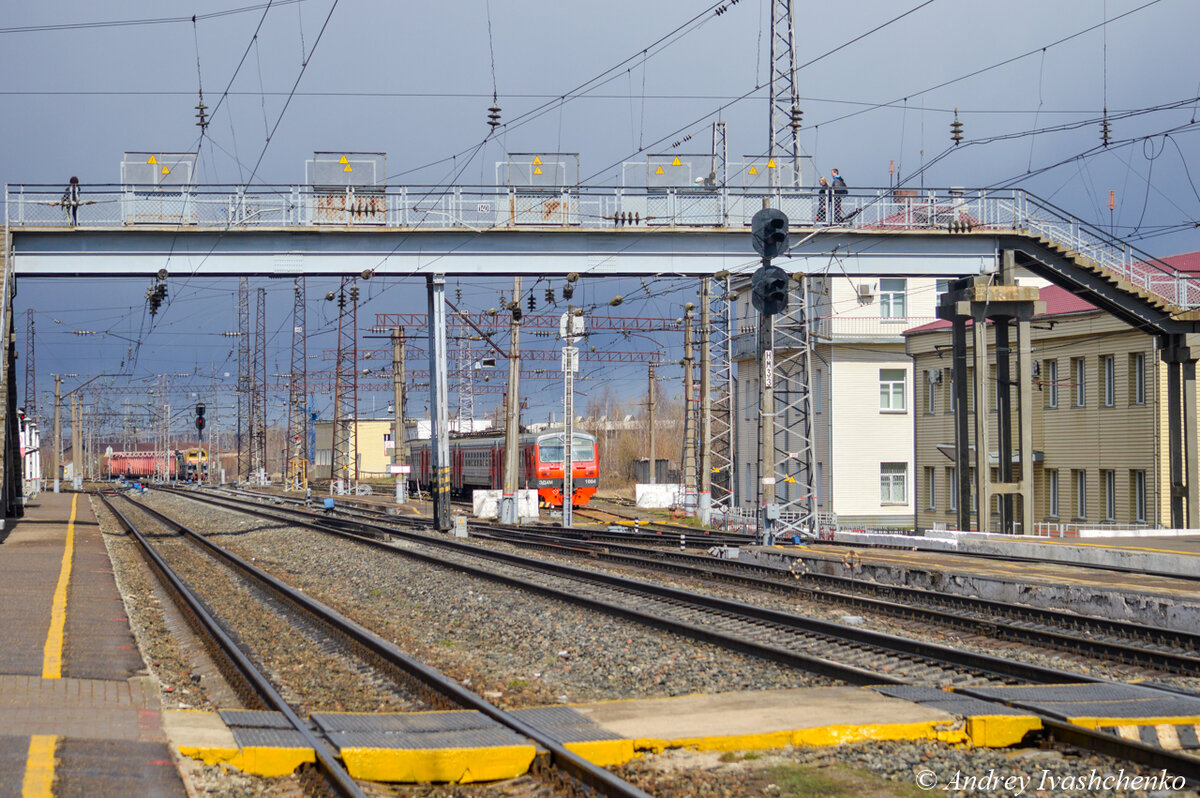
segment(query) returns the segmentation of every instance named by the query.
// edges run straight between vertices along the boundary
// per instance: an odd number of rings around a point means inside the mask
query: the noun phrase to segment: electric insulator
[[[546,302],[552,304],[556,302],[555,290],[551,287],[545,288],[545,298]]]
[[[196,124],[197,126],[201,127],[202,131],[205,131],[208,123],[207,118],[207,107],[204,103],[202,97],[201,97],[196,107],[197,113],[195,116],[198,120]]]
[[[1111,127],[1107,117],[1107,111],[1105,108],[1105,115],[1101,125],[1101,141],[1104,147],[1108,147],[1111,141]]]
[[[460,286],[456,286],[455,291],[455,299],[456,303],[461,303],[462,299],[462,291]]]
[[[502,292],[499,299],[499,303],[501,307],[508,307],[508,302],[504,293]]]
[[[957,147],[963,139],[962,130],[963,132],[963,124],[959,121],[957,108],[955,108],[955,116],[954,120],[951,124],[951,138]]]
[[[357,285],[352,285],[349,293],[351,302],[357,302],[359,297],[359,293]]]
[[[536,308],[536,301],[534,295],[531,293],[528,298],[528,308],[532,313]]]
[[[801,127],[802,123],[803,111],[797,106],[793,106],[791,109],[791,118],[790,125],[793,130],[793,133]]]
[[[501,118],[501,108],[496,103],[494,98],[493,105],[488,108],[488,121],[487,123],[493,130],[501,124],[500,120]]]
[[[573,282],[567,282],[562,289],[562,296],[564,300],[570,300],[573,296],[574,286]]]

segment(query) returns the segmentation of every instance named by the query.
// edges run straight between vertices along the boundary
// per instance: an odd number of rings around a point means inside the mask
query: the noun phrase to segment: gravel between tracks
[[[411,655],[508,708],[546,704],[830,684],[828,680],[720,649],[474,578],[375,551],[358,544],[200,504],[159,492],[148,494],[148,504],[189,521],[196,531],[212,534],[213,539],[370,628]]]

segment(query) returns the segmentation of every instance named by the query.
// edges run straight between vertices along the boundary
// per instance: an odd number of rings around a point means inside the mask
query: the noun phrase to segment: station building
[[[1124,323],[1064,289],[1048,285],[1039,291],[1047,310],[1034,318],[1031,331],[1034,379],[1032,416],[1035,532],[1067,532],[1081,528],[1156,528],[1170,525],[1170,498],[1166,366],[1160,362],[1155,338]],[[941,320],[911,328],[905,334],[905,349],[912,362],[913,490],[913,522],[917,530],[952,528],[956,525],[956,485],[951,375],[951,324]],[[1200,252],[1164,259],[1177,269],[1200,271]],[[989,440],[996,441],[996,398],[993,390],[984,399],[990,417]],[[994,497],[984,528],[994,530],[999,520],[999,497]],[[970,414],[979,409],[968,377]],[[980,528],[977,505],[972,507],[974,529]],[[998,455],[990,452],[993,474],[998,470]],[[1197,424],[1189,424],[1188,434],[1197,438]],[[995,385],[994,358],[990,384]]]

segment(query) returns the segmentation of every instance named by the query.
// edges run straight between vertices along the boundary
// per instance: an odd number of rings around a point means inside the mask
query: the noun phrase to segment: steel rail
[[[280,712],[313,749],[320,768],[328,782],[340,795],[356,798],[366,798],[366,794],[337,760],[337,756],[325,741],[315,736],[305,721],[301,720],[267,678],[224,630],[214,616],[207,611],[197,597],[128,518],[102,493],[101,500],[119,522],[138,542],[144,554],[175,595],[182,599],[187,609],[201,624],[205,632],[219,647],[238,673],[269,708]]]
[[[1200,636],[1189,632],[1080,615],[1037,607],[1024,607],[986,599],[897,586],[879,585],[845,577],[807,572],[802,578],[836,586],[841,590],[871,591],[927,604],[933,602],[957,607],[965,611],[1019,617],[1038,624],[1093,629],[1138,643],[1128,644],[1075,636],[1055,630],[1031,628],[993,618],[972,618],[946,610],[842,592],[825,590],[787,580],[791,572],[679,552],[640,549],[636,546],[588,543],[566,535],[558,540],[537,530],[517,536],[504,526],[501,532],[483,530],[482,535],[511,545],[541,547],[640,567],[667,569],[699,578],[720,578],[766,590],[799,592],[819,600],[986,633],[1020,642],[1032,642],[1069,652],[1084,653],[1103,658],[1111,657],[1135,666],[1148,664],[1185,675],[1200,675],[1200,657],[1145,648],[1144,643],[1176,639],[1176,649],[1200,650]],[[549,538],[554,542],[531,541],[527,535]],[[766,578],[736,571],[775,574]]]
[[[238,569],[252,576],[280,596],[293,603],[391,665],[401,668],[437,693],[461,707],[476,710],[535,742],[550,752],[554,765],[604,795],[614,798],[651,798],[648,794],[572,752],[562,744],[539,729],[499,708],[430,667],[419,662],[373,632],[318,601],[291,587],[176,520],[147,505],[129,500],[140,509],[164,523],[177,529]],[[172,491],[185,497],[189,492]],[[259,512],[260,517],[272,517]]]

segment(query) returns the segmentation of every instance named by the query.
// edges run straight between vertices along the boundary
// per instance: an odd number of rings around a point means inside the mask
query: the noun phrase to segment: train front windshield
[[[540,460],[544,463],[563,463],[564,457],[563,437],[547,438],[540,441],[539,446]],[[594,449],[592,440],[576,436],[573,440],[572,458],[573,462],[591,461],[594,457]]]

